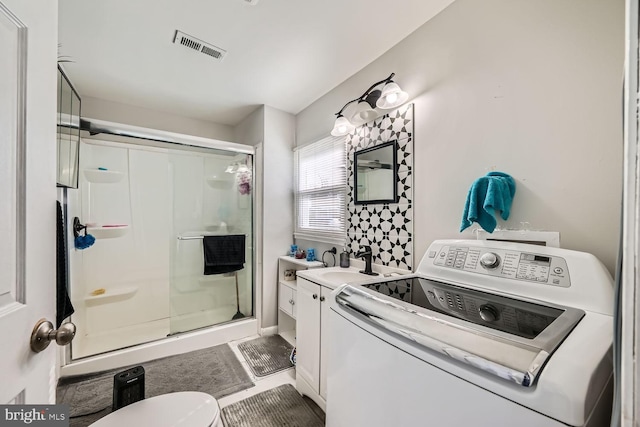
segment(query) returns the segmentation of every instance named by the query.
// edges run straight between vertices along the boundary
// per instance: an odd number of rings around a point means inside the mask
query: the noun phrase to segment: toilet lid
[[[219,408],[216,400],[208,394],[200,392],[176,392],[153,397],[136,402],[118,410],[104,417],[91,425],[93,427],[111,427],[144,426],[164,427],[179,426],[196,426],[209,427],[219,418]]]

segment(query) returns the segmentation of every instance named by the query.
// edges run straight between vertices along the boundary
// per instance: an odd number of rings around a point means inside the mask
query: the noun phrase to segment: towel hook
[[[73,222],[73,227],[74,237],[77,238],[82,230],[84,230],[84,233],[86,237],[87,230],[86,232],[87,228],[86,225],[81,224],[80,221],[79,217],[74,217]]]

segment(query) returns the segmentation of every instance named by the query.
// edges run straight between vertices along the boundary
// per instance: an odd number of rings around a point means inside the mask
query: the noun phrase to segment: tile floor
[[[249,397],[284,384],[291,384],[295,386],[295,369],[291,368],[274,374],[262,377],[256,377],[251,370],[246,361],[238,349],[238,344],[244,341],[248,341],[260,337],[258,334],[241,340],[229,342],[229,345],[248,374],[251,379],[255,384],[255,386],[222,398],[217,400],[221,409],[224,407]]]

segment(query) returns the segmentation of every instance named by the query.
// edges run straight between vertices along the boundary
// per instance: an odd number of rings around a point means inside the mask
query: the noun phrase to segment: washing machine
[[[331,294],[328,324],[327,399],[327,427],[494,426],[544,427],[549,426],[609,426],[613,391],[612,360],[613,302],[613,282],[607,270],[593,255],[564,249],[518,243],[474,240],[440,240],[432,243],[414,274],[342,285]]]

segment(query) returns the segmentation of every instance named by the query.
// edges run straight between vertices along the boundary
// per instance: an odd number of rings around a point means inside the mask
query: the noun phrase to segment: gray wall
[[[256,146],[255,145],[263,141],[264,137],[265,126],[264,122],[265,118],[265,106],[261,106],[240,122],[234,129],[234,141],[243,144]]]
[[[278,256],[284,255],[292,242],[293,228],[293,152],[295,133],[295,119],[293,115],[268,106],[261,106],[236,126],[234,136],[236,141],[245,144],[257,146],[256,161],[256,180],[257,190],[254,194],[256,211],[256,233],[262,231],[262,235],[258,237],[256,287],[262,286],[262,292],[256,295],[256,303],[261,305],[261,328],[268,328],[277,325]]]
[[[296,117],[296,139],[301,145],[327,135],[331,128],[335,112],[348,100],[356,97],[373,82],[396,71],[398,81],[415,105],[415,260],[419,261],[432,240],[443,238],[474,238],[473,231],[458,232],[463,206],[468,188],[475,179],[494,169],[510,173],[518,183],[510,220],[498,222],[501,228],[560,231],[562,247],[594,253],[613,272],[618,248],[622,176],[622,124],[621,107],[623,60],[624,0],[575,0],[458,0],[361,71],[309,106]]]
[[[278,256],[286,254],[293,239],[293,151],[295,135],[295,116],[271,107],[265,107],[264,111],[263,176],[263,242],[262,325],[263,329],[277,324]]]

